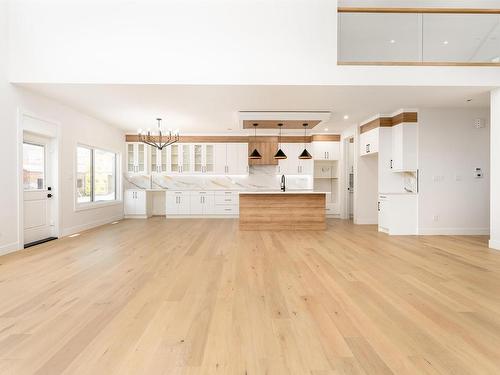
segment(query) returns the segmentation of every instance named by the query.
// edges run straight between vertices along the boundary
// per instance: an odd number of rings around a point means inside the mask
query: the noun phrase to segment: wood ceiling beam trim
[[[372,120],[360,126],[360,134],[364,133],[376,128],[381,127],[391,127],[403,123],[418,123],[418,112],[402,112],[392,117],[380,117]]]
[[[251,142],[268,143],[274,143],[278,142],[278,136],[256,136],[258,137],[250,136],[181,136],[179,142],[180,143],[247,143]],[[340,134],[322,134],[303,137],[299,135],[295,136],[282,136],[282,143],[305,143],[310,143],[313,141],[340,141]],[[139,142],[139,137],[134,134],[128,134],[124,137],[126,142]]]

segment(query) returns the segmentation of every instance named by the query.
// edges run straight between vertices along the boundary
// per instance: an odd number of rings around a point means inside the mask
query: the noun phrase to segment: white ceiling
[[[147,129],[156,127],[156,117],[163,117],[166,128],[177,129],[183,134],[247,134],[247,130],[241,130],[238,120],[238,111],[332,111],[332,116],[328,122],[317,126],[313,132],[337,133],[378,113],[387,114],[401,108],[435,108],[439,107],[454,108],[462,107],[485,108],[489,107],[489,87],[385,87],[366,86],[362,87],[344,86],[219,86],[177,85],[95,85],[73,84],[23,84],[22,86],[75,108],[96,118],[132,133],[140,128]],[[343,119],[346,114],[349,118]]]

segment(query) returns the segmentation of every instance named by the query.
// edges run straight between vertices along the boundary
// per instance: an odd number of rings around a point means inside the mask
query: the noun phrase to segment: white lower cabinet
[[[166,191],[166,217],[177,215],[190,215],[190,203],[189,196],[188,192],[184,191]]]
[[[166,191],[166,217],[187,216],[218,216],[222,215],[237,216],[239,212],[239,193],[231,191]]]
[[[124,198],[124,213],[126,218],[146,218],[151,216],[152,209],[151,198],[150,194],[146,190],[136,189],[130,189],[125,191]]]
[[[378,227],[379,231],[387,233],[391,235],[413,235],[417,234],[417,229],[418,211],[417,206],[418,202],[417,195],[411,194],[379,194],[378,207]]]

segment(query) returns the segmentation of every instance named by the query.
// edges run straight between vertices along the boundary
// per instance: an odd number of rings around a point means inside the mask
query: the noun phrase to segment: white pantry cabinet
[[[219,143],[215,145],[215,173],[220,174],[235,175],[248,174],[248,143]]]
[[[368,131],[364,133],[360,134],[360,147],[359,151],[361,156],[369,155],[371,154],[378,153],[379,149],[379,128],[375,128]]]
[[[312,147],[312,153],[315,160],[340,160],[340,142],[330,141],[315,141],[311,143]]]
[[[148,172],[148,146],[141,142],[127,142],[126,145],[127,172],[132,174],[133,173],[144,174]]]
[[[151,216],[152,208],[151,201],[151,197],[146,190],[136,189],[129,189],[125,191],[124,198],[124,213],[126,218],[146,218]]]
[[[415,171],[417,170],[417,159],[418,131],[416,123],[402,123],[392,127],[392,155],[391,168],[394,172]]]

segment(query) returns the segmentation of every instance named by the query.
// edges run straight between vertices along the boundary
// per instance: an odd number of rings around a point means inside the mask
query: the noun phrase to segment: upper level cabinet
[[[402,123],[392,127],[392,153],[391,168],[394,172],[417,171],[417,148],[418,140],[417,142],[418,133],[417,124],[413,123]]]
[[[313,175],[314,163],[312,159],[299,159],[299,156],[303,150],[305,144],[301,143],[282,143],[281,148],[286,155],[287,155],[287,159],[280,159],[279,162],[278,173],[287,175]]]
[[[169,157],[168,148],[166,147],[161,150],[152,147],[150,157],[151,173],[164,173],[168,172],[169,162]]]
[[[127,173],[147,173],[148,163],[148,148],[146,144],[139,142],[126,142],[127,156]]]
[[[248,173],[248,154],[247,156],[248,147],[248,143],[217,143],[215,146],[215,173],[219,174],[236,175]]]
[[[191,152],[192,148],[192,144],[185,144],[177,143],[170,146],[170,168],[169,172],[174,173],[190,173],[193,171],[192,164],[192,154]]]
[[[215,146],[212,144],[193,144],[191,148],[193,154],[191,158],[193,161],[192,172],[197,173],[215,173]]]
[[[378,153],[379,149],[379,128],[375,128],[360,134],[360,148],[359,153],[360,151],[360,156],[370,155],[371,154]]]
[[[315,160],[340,160],[340,142],[330,141],[313,141],[312,144],[313,156]]]

